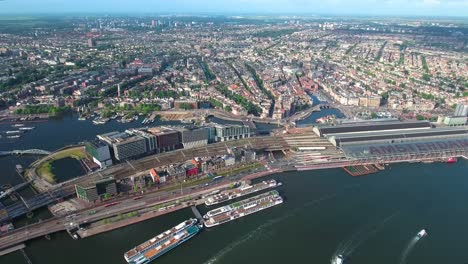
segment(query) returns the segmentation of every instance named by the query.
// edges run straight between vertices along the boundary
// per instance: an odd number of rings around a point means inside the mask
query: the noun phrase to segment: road
[[[127,197],[111,202],[119,202],[115,206],[106,207],[104,204],[91,208],[89,208],[68,216],[56,217],[17,229],[0,236],[0,250],[11,247],[29,240],[57,232],[71,229],[85,223],[91,223],[117,215],[135,211],[154,206],[158,204],[165,203],[178,199],[190,197],[197,197],[211,192],[215,190],[229,186],[232,181],[226,180],[223,182],[213,182],[205,183],[180,190],[155,192],[146,194],[142,199],[135,201],[133,197]]]

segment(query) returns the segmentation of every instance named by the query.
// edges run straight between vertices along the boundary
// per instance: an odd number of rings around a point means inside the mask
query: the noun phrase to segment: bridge
[[[59,189],[48,192],[38,194],[31,198],[25,199],[20,195],[20,201],[0,208],[0,223],[6,222],[24,215],[37,209],[47,205],[55,202],[60,201],[64,198],[74,193],[72,192],[68,192],[64,190]]]
[[[50,152],[45,150],[35,149],[29,149],[27,150],[18,150],[4,151],[0,151],[0,156],[17,155],[48,155],[52,153]]]
[[[31,183],[31,181],[27,181],[29,182],[22,183],[6,190],[0,192],[0,199],[2,199],[15,192],[25,187]]]

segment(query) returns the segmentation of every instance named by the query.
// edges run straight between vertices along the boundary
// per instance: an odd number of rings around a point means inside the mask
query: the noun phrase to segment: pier
[[[6,255],[10,253],[15,252],[15,251],[24,249],[26,247],[25,244],[20,244],[15,246],[14,246],[0,251],[0,256]]]
[[[354,165],[356,166],[351,166],[343,167],[343,168],[346,172],[352,176],[362,176],[375,173],[379,171],[378,170],[374,165]]]
[[[198,209],[194,204],[191,208],[193,213],[194,213],[195,216],[198,220],[200,224],[203,224],[204,222],[204,220],[201,214]]]
[[[23,256],[27,262],[28,264],[32,264],[32,261],[31,260],[26,253],[23,247],[22,249],[20,249],[21,252]]]

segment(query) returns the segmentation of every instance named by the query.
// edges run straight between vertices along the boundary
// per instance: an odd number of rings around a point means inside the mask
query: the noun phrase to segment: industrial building
[[[76,191],[77,197],[85,201],[89,202],[93,202],[103,198],[113,196],[117,194],[117,187],[115,179],[111,176],[110,178],[101,180],[91,184],[87,185],[75,185],[75,189]]]
[[[110,152],[109,146],[106,144],[98,140],[93,140],[95,141],[87,142],[85,145],[85,149],[89,155],[93,157],[93,161],[97,164],[102,168],[105,168],[112,165],[112,158]]]

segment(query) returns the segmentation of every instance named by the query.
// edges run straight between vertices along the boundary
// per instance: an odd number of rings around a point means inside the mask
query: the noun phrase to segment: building
[[[160,177],[157,171],[153,168],[150,171],[150,176],[153,181],[153,183],[157,183],[156,184],[160,182]]]
[[[138,136],[133,136],[126,133],[112,132],[102,135],[98,135],[98,138],[111,146],[114,158],[119,161],[126,160],[140,156],[141,156],[147,153],[146,142],[144,137]]]
[[[466,116],[464,117],[468,116],[468,105],[460,104],[458,104],[455,110],[454,115],[455,116]]]
[[[92,38],[88,38],[87,44],[89,48],[92,48],[96,46],[96,43],[94,39]]]
[[[130,129],[125,131],[128,134],[142,137],[145,141],[146,149],[148,153],[152,153],[156,151],[157,147],[157,139],[155,135],[142,130],[134,129]]]
[[[93,157],[93,161],[101,167],[99,168],[105,168],[112,165],[112,158],[110,152],[109,146],[106,144],[98,140],[96,140],[91,142],[87,142],[85,145],[85,149],[88,154]]]
[[[235,157],[234,156],[230,156],[226,155],[227,156],[223,156],[223,158],[225,161],[225,166],[227,167],[234,166],[236,162],[235,159]]]
[[[215,125],[216,133],[216,140],[217,142],[221,142],[247,138],[251,137],[251,131],[249,127],[250,126],[240,125],[227,125],[217,124]]]
[[[186,177],[186,169],[181,165],[173,165],[166,170],[167,174],[169,180],[174,180],[185,179]]]
[[[85,201],[89,202],[93,202],[103,198],[106,198],[117,194],[117,187],[115,179],[111,176],[110,178],[101,180],[89,185],[75,185],[75,189],[76,191],[77,197]]]
[[[185,128],[179,130],[181,137],[181,143],[184,149],[188,149],[207,145],[208,143],[208,132],[209,134],[208,128]]]
[[[208,142],[209,144],[217,142],[216,141],[216,128],[213,126],[209,126],[207,127],[206,127],[208,134]]]
[[[444,125],[445,124],[449,126],[463,126],[467,124],[468,117],[466,116],[454,116],[450,117],[445,117],[444,121]],[[462,111],[461,113],[463,113]]]
[[[163,127],[156,127],[154,128],[150,128],[149,127],[148,132],[156,136],[157,142],[157,147],[156,152],[159,153],[174,150],[180,148],[181,144],[179,133],[179,132],[172,129],[167,128]]]
[[[397,130],[402,132],[406,130],[421,129],[429,129],[433,126],[427,121],[410,121],[404,122],[393,120],[375,120],[371,121],[355,122],[345,123],[335,126],[328,126],[314,127],[313,131],[319,136],[322,137],[326,136],[327,137],[334,134],[351,133],[366,133],[370,131],[387,131],[391,130],[393,131]]]
[[[154,73],[152,68],[138,68],[137,72],[138,72],[139,75],[153,75],[153,73]]]
[[[403,159],[407,159],[417,156],[421,157],[447,155],[459,155],[465,153],[468,149],[468,130],[465,126],[461,127],[440,127],[434,128],[430,126],[424,125],[424,122],[385,122],[381,123],[377,122],[367,122],[364,124],[354,124],[338,125],[335,127],[330,127],[318,128],[317,130],[322,136],[326,138],[335,146],[345,153],[348,158],[371,159],[392,159],[398,157]]]

